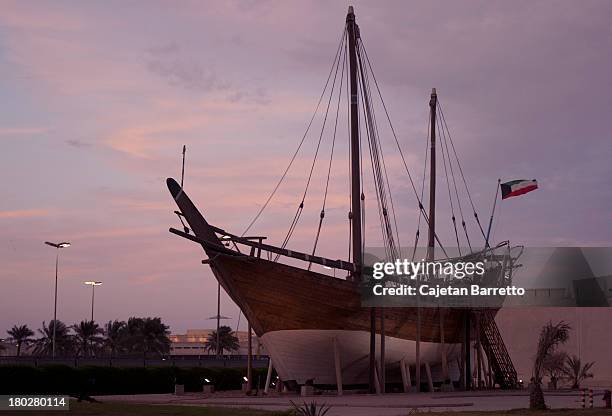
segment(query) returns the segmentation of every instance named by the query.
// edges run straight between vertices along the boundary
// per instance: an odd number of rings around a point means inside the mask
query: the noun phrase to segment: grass
[[[252,409],[240,408],[228,408],[197,406],[165,405],[133,404],[115,402],[93,403],[81,402],[81,404],[71,399],[69,411],[22,411],[6,412],[0,411],[0,416],[10,415],[23,416],[30,414],[37,416],[58,416],[62,415],[79,416],[147,416],[151,415],[170,416],[280,416],[289,416],[293,414],[289,412],[275,412]]]
[[[276,412],[242,408],[230,408],[195,406],[132,404],[115,402],[95,403],[90,403],[71,401],[70,406],[70,411],[64,412],[60,411],[8,412],[0,411],[0,416],[11,415],[23,416],[29,414],[55,416],[64,414],[74,416],[147,416],[151,415],[170,416],[289,416],[294,414],[290,411],[274,411]],[[541,411],[531,411],[527,409],[519,409],[507,411],[489,411],[434,412],[435,416],[491,416],[495,415],[516,416],[612,416],[612,410],[599,408],[600,409],[565,409]],[[428,408],[416,412],[407,409],[404,414],[409,415],[429,413]]]
[[[526,409],[519,409],[503,411],[468,411],[431,413],[432,415],[441,416],[491,416],[495,415],[510,416],[604,416],[612,416],[612,410],[600,408],[599,409],[593,408],[595,409],[559,409],[539,411]],[[427,412],[427,410],[423,410],[413,414],[418,414]]]

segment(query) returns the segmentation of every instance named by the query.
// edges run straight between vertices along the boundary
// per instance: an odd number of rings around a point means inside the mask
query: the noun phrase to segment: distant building
[[[214,355],[215,351],[208,351],[205,345],[208,337],[215,329],[188,329],[186,334],[171,334],[169,337],[171,341],[170,351],[170,355]],[[238,331],[233,334],[238,337],[240,346],[239,350],[229,353],[231,355],[248,355],[248,331]],[[263,346],[259,341],[256,335],[252,334],[252,346],[254,355],[267,355],[264,350]],[[227,356],[228,353],[224,352]]]
[[[591,370],[595,377],[586,379],[581,385],[593,387],[608,388],[612,385],[612,354],[610,354],[610,345],[612,345],[612,333],[609,329],[612,318],[612,307],[508,307],[500,310],[495,318],[504,340],[506,347],[515,366],[519,377],[526,383],[532,376],[533,360],[537,350],[537,345],[542,327],[549,322],[557,323],[562,320],[569,324],[571,328],[569,339],[565,344],[559,346],[559,351],[577,355],[583,363],[594,360],[595,364]]]
[[[10,341],[6,339],[0,339],[0,356],[12,356],[16,355],[17,347],[15,343],[8,342]]]

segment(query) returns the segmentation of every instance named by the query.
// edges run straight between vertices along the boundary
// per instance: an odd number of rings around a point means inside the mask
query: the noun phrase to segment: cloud
[[[115,198],[110,201],[113,206],[121,210],[126,211],[136,211],[140,212],[147,211],[169,211],[169,204],[165,201],[154,201],[134,198],[130,197],[124,198]]]
[[[7,137],[16,136],[31,136],[43,134],[48,132],[49,130],[48,128],[38,127],[7,127],[3,128],[0,128],[0,137],[7,136]]]
[[[165,79],[170,85],[203,92],[212,92],[229,89],[230,83],[220,78],[212,68],[205,66],[193,59],[180,56],[178,47],[172,47],[168,46],[161,49],[157,49],[155,53],[151,53],[146,65],[151,72]]]
[[[82,21],[78,19],[76,9],[67,5],[56,4],[53,8],[47,8],[31,7],[22,2],[16,1],[2,1],[2,12],[0,19],[4,26],[17,29],[42,30],[56,30],[61,27],[64,30],[76,30],[82,28]]]
[[[116,239],[122,239],[127,237],[136,238],[149,238],[152,236],[158,235],[163,232],[163,228],[155,226],[143,227],[132,227],[127,226],[123,227],[111,227],[83,232],[80,233],[72,239],[76,241],[80,240],[107,239],[112,242]]]
[[[257,88],[252,91],[245,90],[235,91],[227,95],[227,100],[233,103],[243,101],[248,101],[253,102],[259,104],[265,105],[270,104],[271,100],[268,95],[266,90],[263,88]]]
[[[87,148],[92,146],[92,144],[87,142],[79,141],[81,140],[71,139],[67,139],[69,140],[65,140],[65,143],[70,146],[72,147],[79,148]]]
[[[161,56],[169,54],[173,54],[178,53],[180,49],[178,45],[174,42],[170,42],[168,43],[162,44],[154,46],[147,48],[147,52],[154,56]]]
[[[172,326],[199,319],[206,309],[176,307],[176,298],[185,304],[209,303],[214,281],[208,270],[202,268],[200,248],[167,233],[168,224],[180,225],[172,210],[177,209],[164,186],[164,176],[180,176],[180,148],[187,144],[186,186],[192,199],[212,223],[240,232],[275,186],[304,131],[325,81],[344,21],[346,4],[229,3],[152,3],[150,8],[126,2],[119,21],[111,10],[89,3],[31,7],[25,2],[4,3],[0,14],[2,61],[0,83],[8,92],[0,99],[5,108],[0,125],[0,174],[19,178],[19,188],[6,179],[0,186],[5,204],[0,212],[4,242],[14,239],[17,249],[0,250],[0,262],[11,280],[4,288],[16,302],[0,304],[0,317],[16,313],[35,323],[45,316],[54,254],[40,243],[42,234],[78,241],[65,256],[65,290],[74,290],[65,317],[81,317],[87,298],[81,295],[83,278],[99,279],[116,285],[101,319],[152,309],[150,299],[168,299],[154,304]],[[357,5],[358,21],[384,97],[417,187],[420,189],[430,87],[437,87],[480,217],[487,217],[497,177],[537,177],[543,188],[530,197],[498,205],[495,222],[500,225],[496,235],[520,243],[609,241],[612,200],[608,191],[611,174],[607,116],[612,110],[606,94],[588,93],[602,90],[612,69],[609,55],[611,6],[604,2],[575,3],[562,1],[515,7],[501,3],[440,5],[425,2]],[[348,245],[348,149],[344,118],[338,125],[344,136],[338,139],[319,253],[345,259]],[[317,139],[321,118],[317,118],[303,149],[273,201],[252,230],[269,236],[272,243],[283,239],[301,197]],[[418,208],[382,112],[377,117],[403,243],[414,241]],[[318,225],[329,148],[322,148],[300,223],[290,247],[308,252]],[[443,169],[439,162],[439,227],[445,243],[452,240]],[[367,243],[378,239],[375,194],[366,178]],[[143,280],[156,282],[142,285],[142,296],[136,300],[126,284]],[[16,208],[47,206],[51,200],[53,210]],[[437,27],[425,41],[420,34]],[[364,152],[365,177],[371,176]],[[20,140],[45,134],[45,140]],[[31,298],[26,309],[17,299]],[[85,150],[77,156],[68,146]],[[477,226],[469,220],[470,236]]]
[[[270,99],[265,88],[261,87],[239,87],[233,82],[219,76],[213,65],[202,63],[191,55],[182,52],[181,48],[174,41],[145,49],[148,54],[146,62],[147,69],[153,74],[162,78],[171,86],[182,88],[189,91],[201,93],[207,93],[226,92],[225,99],[231,103],[236,103],[240,101],[246,101],[258,104],[268,104]]]
[[[50,211],[43,209],[29,209],[25,210],[0,211],[0,219],[8,219],[25,218],[38,217],[42,217],[50,215]]]
[[[161,148],[169,145],[177,134],[191,131],[204,125],[206,121],[205,116],[195,116],[187,117],[180,117],[164,119],[157,121],[145,121],[140,124],[133,127],[126,127],[112,134],[105,139],[105,144],[115,150],[134,158],[153,159],[158,153]]]

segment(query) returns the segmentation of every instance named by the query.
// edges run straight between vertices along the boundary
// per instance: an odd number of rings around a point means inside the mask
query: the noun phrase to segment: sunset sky
[[[348,4],[343,2],[278,1],[212,2],[29,2],[0,0],[0,233],[0,338],[15,323],[37,327],[52,318],[55,251],[43,241],[70,241],[74,246],[61,251],[58,318],[70,324],[90,316],[90,289],[81,282],[100,279],[104,284],[96,289],[96,321],[137,316],[161,316],[175,332],[214,326],[216,284],[199,247],[168,232],[168,227],[179,225],[164,178],[180,176],[181,145],[188,145],[185,189],[211,223],[240,234],[255,214],[279,178],[303,134],[321,92],[342,32]],[[612,147],[611,143],[612,3],[608,1],[540,1],[532,2],[470,1],[354,2],[357,22],[410,168],[420,184],[425,144],[430,90],[436,88],[481,219],[488,222],[497,179],[538,179],[540,190],[499,203],[493,239],[528,245],[612,245]],[[272,204],[250,233],[268,235],[270,243],[280,244],[301,198],[320,127],[316,122],[295,165]],[[318,253],[333,258],[346,257],[348,197],[346,127],[338,138],[326,220]],[[404,245],[412,244],[416,228],[417,206],[390,135],[381,136]],[[330,140],[325,141],[302,220],[289,247],[310,252],[318,220]],[[452,244],[445,183],[440,165],[438,226],[442,237]],[[235,328],[239,310],[224,296],[223,311]],[[367,228],[368,244],[380,242],[374,215]],[[375,209],[374,191],[366,189],[366,206]],[[474,227],[467,201],[463,208]]]

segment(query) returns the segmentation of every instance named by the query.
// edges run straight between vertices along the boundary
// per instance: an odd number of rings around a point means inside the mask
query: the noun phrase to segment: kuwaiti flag
[[[530,180],[521,179],[507,182],[500,185],[502,193],[502,200],[508,198],[525,194],[538,188],[536,179]]]

